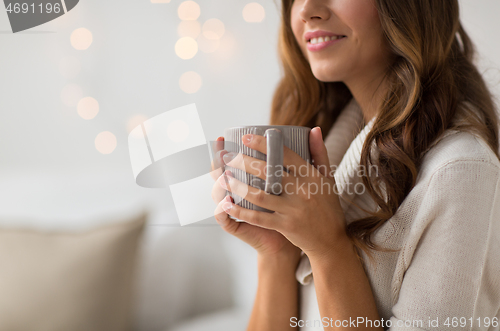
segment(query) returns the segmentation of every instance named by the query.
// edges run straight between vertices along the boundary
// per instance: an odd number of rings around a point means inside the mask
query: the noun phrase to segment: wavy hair
[[[425,153],[446,129],[454,129],[471,132],[483,138],[499,158],[498,126],[499,122],[492,96],[473,62],[475,53],[474,46],[459,21],[459,5],[457,0],[438,1],[432,0],[375,0],[384,34],[395,59],[386,74],[389,87],[378,109],[378,115],[363,147],[360,163],[366,170],[375,164],[378,168],[378,176],[374,178],[364,175],[363,180],[368,192],[380,208],[367,217],[351,222],[346,230],[356,247],[366,252],[371,259],[370,249],[385,250],[372,242],[371,235],[395,214],[402,202],[414,186]],[[271,125],[285,125],[320,126],[325,137],[340,112],[353,97],[343,82],[322,82],[316,79],[292,32],[290,19],[292,0],[282,0],[278,48],[283,76],[276,89],[273,97],[270,120]],[[377,148],[377,158],[373,159],[370,148],[374,144]]]

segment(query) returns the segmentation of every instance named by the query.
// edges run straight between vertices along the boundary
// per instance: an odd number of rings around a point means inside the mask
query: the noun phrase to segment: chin
[[[338,82],[343,80],[337,75],[328,75],[323,72],[321,73],[313,73],[316,79],[322,82]]]
[[[318,67],[313,69],[312,68],[312,72],[316,79],[317,79],[322,82],[335,82],[342,81],[342,79],[341,75],[332,68],[328,68],[328,69]]]

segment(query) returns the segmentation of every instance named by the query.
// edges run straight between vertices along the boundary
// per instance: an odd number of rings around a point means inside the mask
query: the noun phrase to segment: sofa
[[[117,330],[144,331],[245,330],[251,310],[257,284],[256,255],[252,248],[226,233],[213,221],[180,227],[168,190],[143,188],[136,185],[128,168],[109,171],[84,169],[67,171],[58,170],[31,172],[16,170],[3,171],[0,175],[0,319],[0,330],[52,330]]]

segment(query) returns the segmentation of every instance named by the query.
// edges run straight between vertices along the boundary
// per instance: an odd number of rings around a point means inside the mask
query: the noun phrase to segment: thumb
[[[328,155],[323,139],[322,135],[321,128],[317,126],[311,130],[309,138],[310,146],[311,157],[314,162],[314,165],[323,176],[330,178],[332,178],[331,173],[329,160]]]

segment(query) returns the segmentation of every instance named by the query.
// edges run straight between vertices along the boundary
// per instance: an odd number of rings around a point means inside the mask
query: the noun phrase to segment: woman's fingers
[[[314,162],[314,165],[322,175],[326,177],[333,178],[331,173],[330,164],[327,151],[322,136],[321,127],[316,127],[311,130],[309,137],[309,141],[310,147],[311,157]]]
[[[217,206],[214,212],[214,216],[216,220],[221,226],[226,227],[231,220],[228,215],[221,206],[226,202],[231,202],[231,198],[230,196],[226,196],[225,198],[218,202]]]
[[[287,169],[290,174],[296,176],[305,176],[310,166],[310,164],[301,157],[295,152],[288,147],[284,146],[283,162],[283,166]],[[265,137],[259,135],[251,134],[247,134],[242,137],[242,140],[245,145],[249,147],[267,155],[267,141]],[[282,171],[285,173],[287,171]]]
[[[260,248],[264,245],[263,238],[266,234],[266,233],[262,231],[268,231],[262,228],[247,223],[238,221],[231,219],[228,215],[224,210],[225,207],[224,204],[233,204],[233,200],[228,196],[220,202],[217,207],[215,211],[217,221],[224,231],[236,237],[245,242],[256,249]],[[256,212],[260,213],[269,214],[263,212]],[[239,207],[243,209],[245,208]]]
[[[233,217],[244,221],[249,223],[245,225],[254,225],[263,228],[267,229],[280,231],[283,227],[281,220],[276,216],[276,213],[272,213],[261,211],[251,210],[237,205],[233,203],[228,199],[224,199],[221,204],[221,208],[229,215]]]
[[[266,178],[266,162],[252,157],[241,153],[230,152],[223,155],[223,160],[224,164],[244,171],[265,180]]]
[[[227,190],[260,207],[275,211],[282,212],[282,202],[283,197],[271,194],[259,189],[244,183],[234,178],[231,172],[226,170],[225,174],[227,174],[227,176],[222,175],[217,181],[222,188]]]
[[[215,181],[221,175],[224,170],[224,166],[223,155],[227,153],[227,152],[224,148],[224,138],[222,137],[218,137],[214,145],[214,159],[212,160],[211,167],[211,176]]]
[[[219,182],[220,180],[224,180],[224,174],[223,174],[219,176],[217,180],[214,182],[211,194],[211,196],[214,202],[217,204],[226,196],[226,189],[223,188]]]
[[[266,161],[261,160],[241,153],[230,152],[223,155],[223,160],[225,164],[231,167],[239,169],[255,176],[263,180],[266,180],[266,175],[268,170]],[[290,175],[283,169],[279,169],[279,173],[284,177],[289,177]]]

